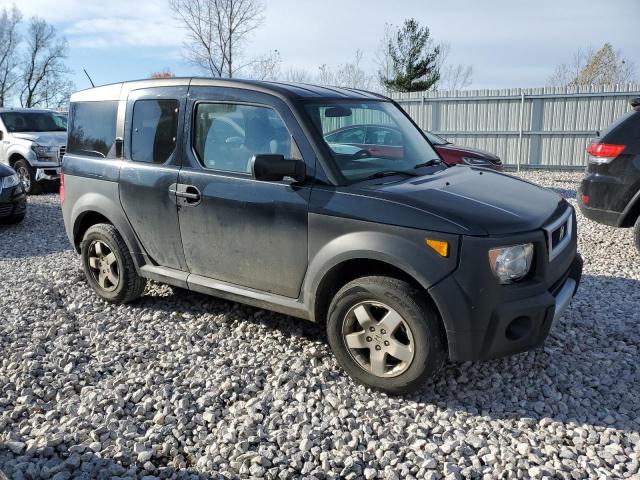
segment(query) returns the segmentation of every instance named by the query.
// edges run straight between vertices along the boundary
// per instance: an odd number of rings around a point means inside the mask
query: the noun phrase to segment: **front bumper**
[[[61,167],[44,167],[40,168],[35,168],[35,181],[48,180],[59,180],[60,177]]]
[[[26,210],[27,202],[27,197],[21,184],[20,185],[6,189],[0,189],[0,219],[12,216],[24,214]]]
[[[580,283],[582,271],[582,260],[577,251],[577,236],[574,229],[566,246],[550,260],[545,231],[540,231],[502,237],[463,237],[458,270],[429,289],[429,293],[437,307],[443,321],[446,332],[450,359],[460,361],[489,359],[523,352],[541,345],[545,340],[553,324],[557,322],[567,308]],[[532,242],[535,250],[531,273],[525,280],[509,285],[500,285],[488,267],[487,254],[489,247]],[[572,212],[572,219],[575,226],[575,217]]]

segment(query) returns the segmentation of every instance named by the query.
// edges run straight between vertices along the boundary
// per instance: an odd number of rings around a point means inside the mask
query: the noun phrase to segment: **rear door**
[[[186,271],[187,269],[179,228],[175,189],[182,160],[182,135],[188,86],[176,86],[133,90],[128,97],[125,121],[125,137],[123,141],[123,160],[120,175],[120,199],[127,216],[147,254],[159,265]]]
[[[181,233],[191,282],[198,283],[211,279],[293,298],[298,296],[307,265],[307,228],[308,204],[311,188],[310,184],[295,185],[288,181],[266,182],[253,179],[250,170],[250,158],[258,153],[275,153],[290,157],[305,158],[308,176],[312,179],[315,157],[292,113],[282,100],[264,93],[220,87],[191,87],[189,93],[189,119],[187,130],[185,162],[180,172],[178,188],[181,206],[179,212]]]

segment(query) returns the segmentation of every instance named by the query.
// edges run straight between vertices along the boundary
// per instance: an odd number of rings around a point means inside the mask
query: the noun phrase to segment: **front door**
[[[127,216],[147,254],[159,265],[186,271],[187,269],[179,230],[178,209],[172,187],[176,184],[182,159],[181,141],[187,91],[187,87],[172,87],[150,88],[132,91],[128,98],[125,121],[125,136],[123,142],[124,160],[120,172],[120,200]]]
[[[250,160],[254,154],[265,153],[283,154],[285,158],[304,157],[308,171],[312,171],[314,157],[291,112],[281,100],[266,94],[219,87],[192,87],[189,93],[189,125],[185,128],[188,138],[184,165],[180,172],[178,185],[180,229],[188,268],[191,274],[262,291],[294,298],[298,296],[307,265],[307,218],[311,185],[294,185],[290,181],[266,182],[253,179],[250,170]]]

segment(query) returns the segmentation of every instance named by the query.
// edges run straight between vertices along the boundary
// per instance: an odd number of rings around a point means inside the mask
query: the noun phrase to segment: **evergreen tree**
[[[421,27],[414,18],[405,20],[404,24],[388,42],[388,55],[391,61],[392,74],[388,77],[383,76],[381,80],[384,86],[390,90],[401,92],[424,91],[434,88],[440,77],[437,59],[440,53],[440,48],[431,46],[429,27]]]

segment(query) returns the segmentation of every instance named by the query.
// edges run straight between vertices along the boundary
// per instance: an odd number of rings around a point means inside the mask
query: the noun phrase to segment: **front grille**
[[[545,231],[547,239],[548,257],[550,262],[570,244],[573,231],[573,208],[569,207],[563,215],[555,221],[543,228]]]
[[[66,152],[66,145],[63,145],[59,147],[58,156],[58,164],[62,165],[63,158]]]

